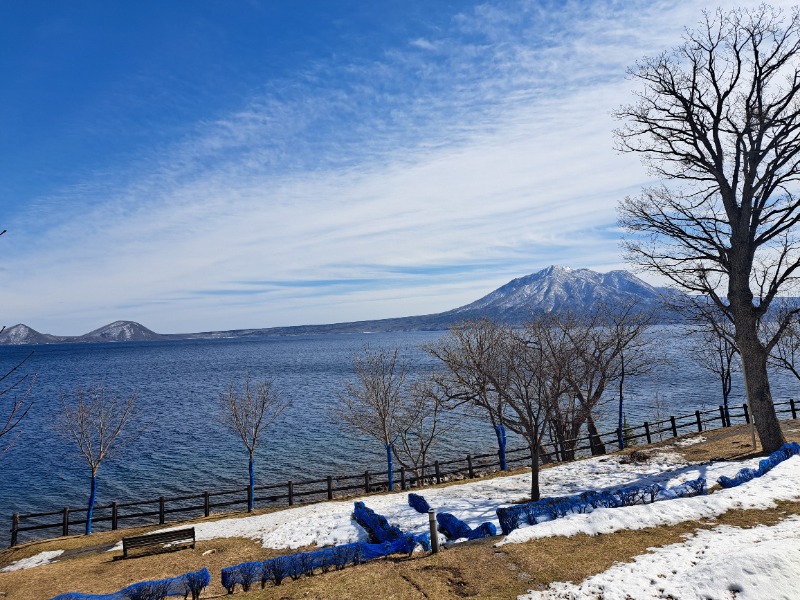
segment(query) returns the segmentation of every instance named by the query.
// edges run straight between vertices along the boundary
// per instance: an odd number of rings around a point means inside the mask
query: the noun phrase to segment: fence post
[[[645,432],[648,445],[653,443],[652,442],[651,434],[649,426],[649,422],[644,422],[644,424],[643,424]]]
[[[401,465],[400,469],[401,489],[402,490],[406,490],[407,483],[406,480],[406,476],[405,467]]]
[[[695,413],[698,432],[702,432],[703,431],[702,424],[701,415],[699,410],[696,410]]]
[[[468,454],[467,457],[468,470],[468,474],[469,478],[473,478],[475,477],[472,460],[471,454]]]
[[[332,476],[327,476],[327,496],[328,500],[332,500],[333,498],[333,491]]]
[[[677,427],[676,422],[676,420],[674,416],[670,416],[671,427],[673,435],[673,437],[678,437]]]
[[[743,410],[746,423],[747,424],[751,423],[750,422],[750,417],[747,404],[743,404]]]
[[[719,410],[721,423],[723,428],[728,426],[727,421],[725,417],[725,412],[724,407],[723,405],[719,405]]]
[[[439,460],[435,461],[435,473],[436,483],[439,484],[441,483],[441,478]]]
[[[370,488],[370,475],[368,470],[366,470],[364,474],[364,478],[365,492],[369,494]]]
[[[203,492],[204,510],[204,516],[207,517],[210,515],[210,495],[208,491]]]
[[[159,524],[164,524],[165,522],[165,500],[164,496],[160,496],[159,499]]]
[[[13,547],[17,545],[17,540],[19,524],[19,513],[14,513],[12,516],[11,539],[10,546]]]
[[[795,401],[794,399],[790,399],[790,405],[792,417],[792,419],[797,419],[797,414]]]
[[[288,503],[290,507],[294,504],[294,500],[293,481],[289,479],[287,484],[288,490]]]
[[[431,551],[434,555],[439,552],[439,543],[437,530],[436,515],[435,510],[431,507],[428,511],[429,520],[429,524],[431,547]]]
[[[69,535],[69,508],[64,506],[63,511],[62,534],[65,537]]]
[[[112,530],[118,530],[118,505],[116,501],[112,503],[111,507],[112,509]]]

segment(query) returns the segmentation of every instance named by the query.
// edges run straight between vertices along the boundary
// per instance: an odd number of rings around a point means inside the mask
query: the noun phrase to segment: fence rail
[[[540,448],[540,462],[560,462],[584,455],[594,449],[608,446],[619,447],[619,439],[623,440],[622,446],[645,440],[648,444],[681,435],[688,430],[700,432],[713,426],[729,427],[741,423],[751,423],[747,404],[740,406],[707,410],[627,427],[621,436],[618,429],[600,434],[548,444],[552,449]],[[215,512],[232,512],[231,507],[247,508],[250,489],[246,487],[138,501],[114,502],[108,505],[95,506],[92,524],[110,523],[110,530],[116,530],[124,523],[130,526],[167,523],[167,515],[186,514],[182,520],[209,516]],[[359,474],[337,476],[254,486],[256,506],[295,505],[381,491],[388,489],[388,471],[365,471]],[[416,474],[402,467],[393,471],[402,491],[457,478],[474,478],[500,470],[498,453],[482,454],[468,454],[463,458],[445,461],[435,461]],[[19,544],[19,533],[48,530],[59,531],[60,536],[69,536],[71,527],[86,524],[86,507],[65,507],[56,511],[12,515],[10,547]],[[531,455],[528,447],[506,450],[506,462],[509,467],[530,463]],[[776,414],[796,419],[798,411],[795,401],[791,400],[775,403]],[[44,518],[58,516],[58,521],[41,522]]]

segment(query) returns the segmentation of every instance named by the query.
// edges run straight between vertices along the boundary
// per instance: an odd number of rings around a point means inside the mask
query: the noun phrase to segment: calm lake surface
[[[383,450],[377,443],[344,430],[331,421],[330,406],[352,375],[352,357],[367,345],[374,349],[399,347],[414,369],[433,364],[419,346],[440,337],[443,332],[407,332],[399,333],[313,335],[240,339],[0,347],[0,372],[4,373],[33,349],[34,355],[23,371],[39,373],[31,395],[34,404],[13,447],[0,460],[0,536],[7,537],[11,514],[55,510],[64,506],[83,506],[88,495],[89,471],[84,459],[57,434],[52,422],[59,409],[59,393],[102,383],[108,392],[124,397],[135,391],[143,418],[154,423],[138,440],[104,463],[99,470],[98,504],[245,486],[247,482],[247,454],[241,441],[220,425],[218,395],[232,383],[240,385],[248,373],[255,379],[272,377],[281,393],[293,399],[293,405],[268,433],[256,454],[257,481],[261,484],[385,469]],[[671,361],[644,377],[626,380],[626,415],[632,424],[720,405],[719,382],[686,358],[687,339],[676,327],[662,327],[654,332]],[[474,418],[462,418],[449,434],[446,445],[433,452],[433,457],[443,459],[495,450],[492,427]],[[793,397],[798,387],[797,380],[778,372],[771,379],[775,400]],[[741,383],[736,381],[733,402],[742,404]],[[613,422],[616,408],[613,402],[605,408],[608,422]],[[509,439],[510,447],[522,445],[516,440]]]

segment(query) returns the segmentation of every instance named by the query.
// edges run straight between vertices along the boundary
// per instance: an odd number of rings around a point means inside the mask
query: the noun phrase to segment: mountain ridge
[[[603,273],[554,265],[532,274],[516,278],[473,302],[444,312],[425,315],[318,325],[306,325],[175,334],[159,334],[134,321],[116,321],[80,336],[58,336],[41,333],[23,324],[14,325],[0,332],[0,345],[18,345],[64,343],[81,343],[199,339],[214,339],[268,335],[284,335],[431,330],[443,330],[460,321],[486,317],[509,323],[520,323],[534,315],[569,310],[579,313],[589,311],[598,306],[627,305],[634,302],[640,311],[654,311],[660,307],[664,297],[681,293],[673,290],[651,286],[628,271],[618,270]],[[673,316],[668,316],[668,320],[675,320]]]

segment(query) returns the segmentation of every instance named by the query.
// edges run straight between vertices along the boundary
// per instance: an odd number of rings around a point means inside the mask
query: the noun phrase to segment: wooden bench
[[[163,546],[168,545],[178,547],[184,547],[188,546],[195,547],[195,531],[194,527],[180,529],[158,533],[148,534],[137,536],[122,537],[123,547],[123,558],[128,558],[128,550],[153,546]]]

